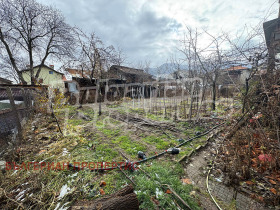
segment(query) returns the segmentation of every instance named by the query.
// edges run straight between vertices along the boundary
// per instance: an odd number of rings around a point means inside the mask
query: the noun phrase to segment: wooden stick
[[[170,186],[166,184],[162,184],[162,186],[167,186],[169,190],[173,193],[174,196],[180,200],[187,209],[191,209],[189,205],[174,191]]]
[[[136,183],[129,177],[125,174],[121,168],[117,165],[117,166],[119,169],[126,177],[128,179],[136,186]]]

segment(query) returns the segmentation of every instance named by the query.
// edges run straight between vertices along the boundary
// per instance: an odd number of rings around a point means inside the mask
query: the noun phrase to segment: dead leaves
[[[166,191],[166,194],[171,194],[172,193],[168,188]]]
[[[258,162],[257,158],[252,158],[251,161],[255,164],[259,163]]]
[[[105,186],[106,186],[106,183],[103,179],[100,183],[100,187]]]
[[[246,184],[250,185],[254,185],[255,184],[251,181],[246,181]]]
[[[269,182],[274,185],[278,184],[274,181],[275,180],[270,179]]]
[[[99,191],[101,195],[105,195],[105,193],[103,189],[99,189]]]
[[[100,187],[106,186],[106,182],[103,180],[101,180],[100,185]],[[100,190],[99,188],[99,191],[101,195],[105,195],[105,191],[101,188]]]
[[[277,185],[277,182],[280,182],[280,178],[279,175],[273,174],[269,175],[271,176],[265,176],[265,178],[267,178],[270,184],[271,183],[273,185]]]
[[[191,180],[187,178],[186,179],[182,179],[182,182],[186,184],[192,184]]]
[[[260,202],[264,202],[264,198],[262,196],[258,196],[257,198]]]
[[[258,133],[253,133],[253,137],[256,138],[260,138],[260,134]]]
[[[274,194],[276,195],[277,193],[276,189],[274,188],[270,188],[270,191]]]

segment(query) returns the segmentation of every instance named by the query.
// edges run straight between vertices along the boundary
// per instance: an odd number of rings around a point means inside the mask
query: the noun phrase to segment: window
[[[275,40],[280,40],[280,33],[278,32],[276,32],[275,35]]]
[[[280,45],[277,44],[274,48],[275,57],[276,59],[280,59]]]
[[[53,71],[49,71],[49,74],[53,74]]]

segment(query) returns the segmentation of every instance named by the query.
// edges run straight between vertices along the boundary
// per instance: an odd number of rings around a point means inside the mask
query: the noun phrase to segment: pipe
[[[134,167],[134,165],[137,165],[146,162],[150,160],[155,159],[167,153],[167,150],[165,150],[165,151],[158,154],[142,160],[133,162],[127,162],[127,164],[120,166],[113,167],[107,168],[106,169],[102,168],[103,164],[102,166],[101,164],[101,168],[88,169],[91,171],[94,172],[105,172],[103,171],[118,169],[126,167],[132,170],[136,169]],[[201,137],[206,135],[213,130],[226,123],[222,123],[218,125],[217,125],[205,132],[200,135],[194,137],[186,140],[180,144],[174,147],[177,148],[178,148],[193,140]],[[72,168],[75,170],[84,170],[79,168],[81,167],[76,166],[73,166],[72,164],[67,165],[71,168]]]

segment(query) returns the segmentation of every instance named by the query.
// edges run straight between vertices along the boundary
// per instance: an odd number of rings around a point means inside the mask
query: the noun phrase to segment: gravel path
[[[211,142],[204,148],[191,157],[188,163],[185,163],[185,171],[187,175],[191,180],[194,186],[196,186],[200,191],[199,195],[201,202],[203,208],[208,210],[213,209],[218,209],[214,203],[210,198],[209,194],[207,193],[206,180],[207,175],[210,165],[209,163],[214,160],[215,154],[215,149],[216,144],[215,142]],[[210,191],[222,209],[234,209],[232,204],[236,203],[235,204],[236,209],[243,209],[241,210],[250,209],[256,209],[260,210],[267,209],[263,205],[259,203],[247,196],[243,194],[236,191],[233,187],[229,187],[223,184],[220,180],[216,178],[210,173],[209,184]]]

